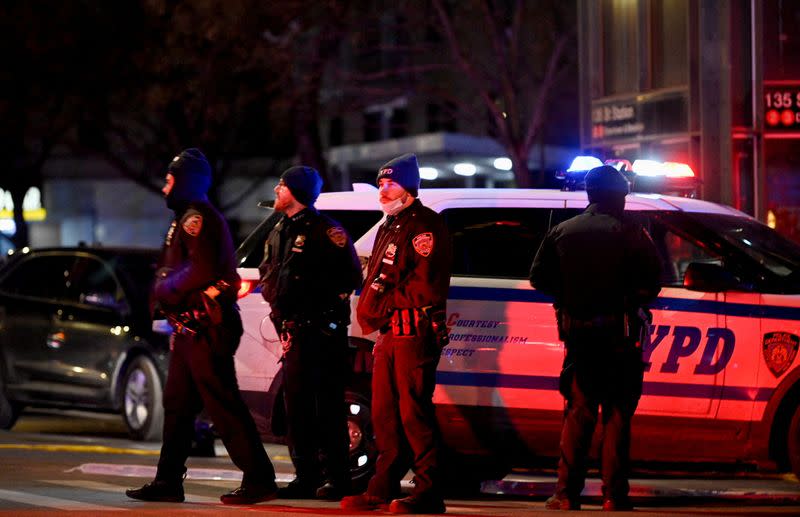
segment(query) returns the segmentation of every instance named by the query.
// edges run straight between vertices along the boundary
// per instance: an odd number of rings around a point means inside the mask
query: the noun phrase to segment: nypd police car
[[[643,352],[647,363],[642,397],[633,421],[632,457],[636,461],[741,463],[800,472],[800,248],[750,216],[729,207],[686,197],[634,193],[627,197],[626,210],[648,228],[662,256],[664,272],[660,296],[652,305],[651,345]],[[587,204],[586,192],[508,189],[421,189],[421,202],[442,214],[452,235],[454,258],[447,310],[450,343],[441,351],[434,401],[446,448],[462,457],[488,458],[501,470],[557,456],[564,402],[557,389],[564,348],[557,335],[551,299],[531,288],[527,279],[532,258],[548,228],[583,211]],[[262,424],[269,421],[277,385],[275,381],[281,349],[260,293],[253,291],[241,300],[245,332],[235,359],[240,385]],[[354,477],[365,476],[376,459],[369,419],[370,350],[376,336],[363,334],[354,317],[350,330],[356,374],[350,396],[351,459]],[[356,249],[364,262],[369,256],[381,216],[375,190],[362,186],[361,191],[321,194],[316,207],[342,222],[357,239]],[[257,262],[243,252],[242,278],[253,287],[258,280]]]

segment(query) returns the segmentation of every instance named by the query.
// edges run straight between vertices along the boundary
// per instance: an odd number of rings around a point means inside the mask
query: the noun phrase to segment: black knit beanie
[[[322,180],[317,170],[313,168],[304,166],[295,166],[284,171],[280,178],[289,189],[292,194],[297,201],[306,206],[313,206],[319,195],[322,187]]]

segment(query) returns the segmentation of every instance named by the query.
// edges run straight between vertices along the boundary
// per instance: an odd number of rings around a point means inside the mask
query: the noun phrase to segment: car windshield
[[[733,216],[712,214],[693,214],[693,219],[753,259],[779,277],[788,277],[793,274],[798,274],[798,265],[800,265],[800,245],[794,243],[767,226],[753,219]]]

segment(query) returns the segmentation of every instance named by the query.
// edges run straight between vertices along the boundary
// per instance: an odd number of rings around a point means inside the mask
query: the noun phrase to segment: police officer
[[[378,231],[357,308],[357,319],[364,333],[380,331],[375,347],[372,386],[372,421],[379,453],[375,472],[364,494],[343,498],[341,507],[348,510],[365,510],[376,509],[390,502],[389,510],[394,513],[445,513],[445,508],[440,487],[439,438],[432,400],[435,383],[435,373],[442,347],[446,344],[445,307],[450,280],[451,245],[446,226],[441,216],[417,200],[420,178],[416,155],[403,155],[385,164],[378,173],[379,199],[387,218]],[[410,466],[414,472],[414,489],[409,497],[391,500],[400,490],[399,482]]]
[[[264,260],[260,266],[262,293],[271,308],[271,318],[281,339],[283,350],[283,390],[289,447],[297,478],[279,490],[281,498],[320,498],[337,501],[350,492],[349,455],[349,436],[346,417],[345,388],[350,369],[347,330],[350,320],[350,295],[362,282],[361,267],[351,239],[339,223],[317,211],[313,206],[320,192],[322,181],[317,171],[311,167],[297,166],[284,171],[275,190],[275,211],[283,214],[266,239]]]
[[[231,235],[223,217],[209,202],[206,195],[211,182],[210,165],[200,150],[191,148],[180,153],[169,165],[163,191],[168,207],[176,213],[168,232],[162,252],[153,295],[157,307],[173,325],[170,361],[163,402],[165,413],[162,447],[155,480],[140,488],[126,491],[128,497],[148,501],[182,502],[185,498],[182,484],[186,471],[185,463],[190,450],[196,416],[204,406],[233,461],[243,472],[242,486],[220,497],[223,504],[251,504],[275,498],[277,493],[274,469],[263,447],[255,423],[238,390],[233,359],[243,329],[235,301],[240,280],[237,274]]]
[[[560,380],[560,390],[567,402],[561,437],[561,452],[556,493],[545,502],[548,509],[575,510],[580,508],[579,498],[585,482],[587,456],[598,415],[598,407],[602,405],[603,431],[601,469],[605,510],[631,510],[632,506],[628,494],[630,424],[641,394],[643,373],[642,342],[649,337],[649,318],[645,305],[656,297],[660,290],[660,259],[652,240],[644,228],[630,221],[624,213],[625,197],[629,191],[629,184],[622,174],[611,166],[601,166],[588,172],[585,179],[589,205],[583,213],[556,226],[546,235],[532,265],[529,281],[536,289],[553,296],[560,336],[565,343],[566,353]]]

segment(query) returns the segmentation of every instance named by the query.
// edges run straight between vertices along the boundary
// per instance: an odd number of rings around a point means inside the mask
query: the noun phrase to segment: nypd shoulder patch
[[[347,235],[343,228],[339,227],[331,227],[326,232],[328,237],[332,243],[341,248],[345,247],[347,243]]]
[[[426,232],[417,235],[412,239],[412,243],[414,248],[417,253],[424,257],[428,257],[434,248],[434,240],[432,232]]]
[[[196,237],[200,232],[202,227],[203,219],[202,215],[198,214],[192,214],[183,220],[182,227],[185,232],[191,236]]]

